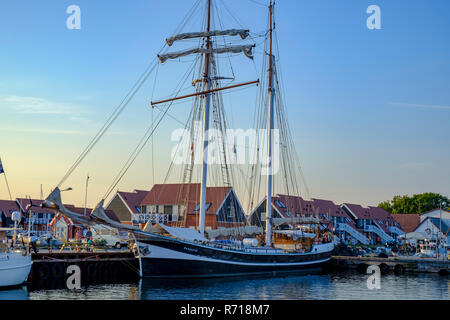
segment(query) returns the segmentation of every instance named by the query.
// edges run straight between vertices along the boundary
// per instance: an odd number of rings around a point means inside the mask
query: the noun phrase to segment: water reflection
[[[28,300],[28,291],[25,285],[24,287],[7,290],[0,290],[0,300]]]
[[[331,287],[330,279],[328,275],[312,275],[292,276],[280,277],[250,277],[221,278],[213,279],[186,279],[156,280],[146,279],[142,280],[142,299],[155,300],[185,299],[190,300],[212,300],[233,300],[256,299],[260,300],[277,299],[310,299],[309,292],[316,290],[322,290],[324,294],[324,299],[327,299],[327,292]]]
[[[272,299],[281,300],[314,300],[318,299],[333,300],[394,300],[398,299],[405,300],[411,299],[426,300],[449,300],[450,276],[443,276],[435,274],[425,274],[396,276],[392,274],[381,276],[381,290],[371,290],[367,288],[367,281],[368,275],[355,272],[348,271],[339,273],[308,275],[294,275],[281,277],[253,277],[204,279],[142,280],[119,284],[106,284],[91,285],[75,291],[64,289],[53,290],[28,288],[24,287],[12,290],[0,291],[0,300],[91,300],[209,300],[241,300],[245,299],[268,300]]]

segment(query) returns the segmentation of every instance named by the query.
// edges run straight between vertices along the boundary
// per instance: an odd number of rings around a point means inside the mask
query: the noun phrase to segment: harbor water
[[[369,275],[363,274],[353,271],[346,271],[337,273],[325,274],[278,277],[205,279],[201,280],[154,280],[146,279],[124,284],[107,284],[88,286],[79,290],[60,289],[56,290],[38,290],[25,287],[12,290],[0,291],[0,300],[146,300],[292,300],[436,300],[449,300],[450,276],[434,274],[409,274],[398,276],[392,274],[382,275],[379,282],[379,289],[375,288],[370,289],[368,283]]]

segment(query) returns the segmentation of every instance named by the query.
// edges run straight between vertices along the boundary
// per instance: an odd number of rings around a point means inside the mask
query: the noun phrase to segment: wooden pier
[[[32,254],[33,264],[28,281],[34,288],[42,288],[49,289],[64,288],[68,277],[67,270],[69,266],[75,265],[79,267],[81,271],[81,280],[82,284],[115,283],[139,278],[139,262],[130,251],[88,252],[62,251],[64,252],[41,252]]]
[[[375,265],[380,267],[381,272],[385,274],[391,272],[395,274],[414,273],[437,273],[445,275],[450,274],[450,261],[441,259],[432,258],[410,257],[390,257],[386,258],[372,257],[335,256],[334,256],[333,255],[330,265],[331,268],[340,270],[345,269],[356,269],[363,273],[365,273],[369,265]]]

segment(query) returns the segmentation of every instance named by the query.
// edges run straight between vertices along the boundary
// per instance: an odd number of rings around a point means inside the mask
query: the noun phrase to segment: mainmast
[[[211,38],[209,35],[206,38],[205,66],[204,79],[206,89],[205,102],[205,106],[203,118],[203,132],[202,137],[203,144],[202,157],[203,161],[202,166],[202,173],[201,190],[200,207],[199,230],[201,235],[204,235],[205,230],[206,208],[206,200],[207,178],[207,172],[208,168],[207,164],[208,158],[207,147],[208,149],[209,136],[208,136],[210,112],[211,94],[210,89],[211,91],[210,63],[211,55],[210,51],[211,47]],[[207,0],[207,20],[206,33],[209,34],[210,30],[211,16],[211,0]]]
[[[270,26],[269,35],[269,86],[268,90],[269,96],[268,124],[267,131],[267,157],[268,161],[267,184],[266,217],[266,246],[271,246],[271,233],[272,211],[273,171],[273,162],[272,155],[273,137],[272,133],[274,128],[274,99],[275,93],[273,81],[274,76],[273,63],[272,42],[272,38],[274,26],[273,19],[273,8],[274,4],[272,0],[271,0],[269,7],[269,22]]]
[[[203,77],[204,87],[203,91],[196,93],[155,102],[151,102],[152,106],[159,104],[171,102],[182,99],[199,96],[205,97],[205,106],[203,116],[203,126],[202,139],[203,143],[202,156],[203,161],[202,166],[202,173],[201,184],[199,230],[203,236],[205,231],[206,205],[206,198],[208,165],[207,167],[208,158],[207,149],[208,151],[209,137],[208,132],[210,124],[210,115],[211,95],[216,92],[243,86],[254,84],[258,84],[259,80],[212,89],[212,82],[213,54],[236,53],[242,53],[250,59],[253,59],[252,49],[256,45],[242,45],[217,47],[213,48],[211,38],[219,36],[240,36],[242,40],[246,39],[249,35],[249,30],[241,29],[215,30],[211,30],[211,0],[207,0],[207,17],[206,30],[202,32],[192,32],[179,34],[166,39],[167,46],[172,46],[174,42],[186,39],[201,38],[205,39],[204,47],[158,55],[158,60],[162,63],[170,59],[177,59],[184,56],[194,54],[204,54],[204,72]]]

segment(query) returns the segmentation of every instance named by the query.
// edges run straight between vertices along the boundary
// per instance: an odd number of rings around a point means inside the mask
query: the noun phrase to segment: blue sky
[[[286,102],[292,129],[311,196],[345,202],[375,205],[397,194],[411,194],[431,191],[450,196],[450,149],[448,145],[450,138],[450,35],[449,2],[445,0],[420,1],[344,0],[278,0],[276,13],[277,31]],[[168,2],[149,0],[122,1],[52,0],[18,0],[0,2],[0,152],[14,196],[39,196],[40,184],[44,185],[44,194],[57,184],[68,168],[161,48],[165,38],[173,33],[195,1],[175,0]],[[105,138],[68,181],[75,190],[67,194],[67,200],[80,205],[84,198],[84,180],[87,173],[91,175],[89,204],[94,205],[103,194],[151,120],[150,100],[165,96],[174,88],[170,79],[180,79],[180,73],[175,64],[159,66],[156,90],[152,76]],[[151,171],[151,146],[148,146],[119,187],[123,190],[150,188],[153,182],[163,182],[171,149],[170,132],[181,126],[169,118],[154,139],[156,176]],[[224,3],[241,25],[258,34],[265,29],[267,14],[263,0],[218,0],[226,27],[240,27],[223,7]],[[235,128],[250,126],[247,119],[253,119],[253,100],[244,101],[244,97],[254,97],[255,90],[251,88],[225,100]],[[257,78],[253,63],[237,57],[235,70],[240,83]],[[81,30],[68,30],[66,8],[73,3],[81,7]],[[381,30],[370,30],[366,27],[367,7],[374,4],[381,8]],[[172,114],[181,119],[187,114],[183,105],[178,105]],[[262,49],[257,47],[254,64],[260,69]],[[195,18],[185,31],[196,31],[201,26]],[[0,180],[0,198],[8,198],[4,182]]]

